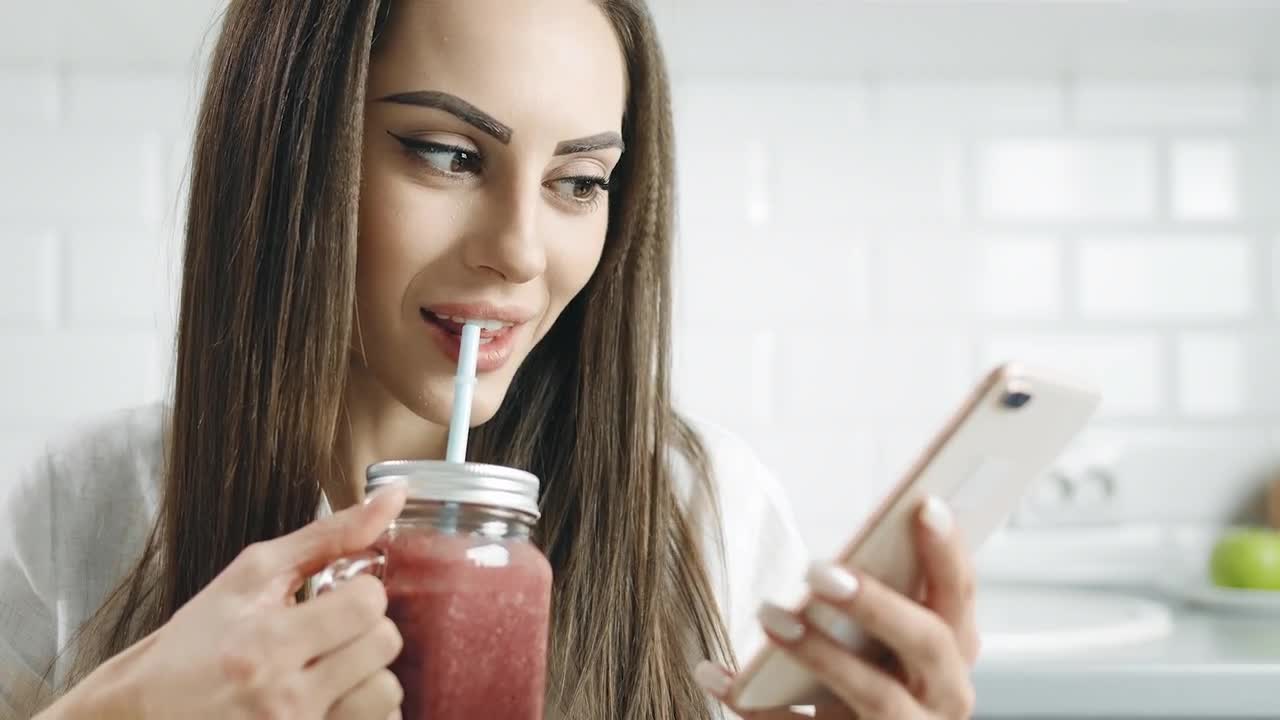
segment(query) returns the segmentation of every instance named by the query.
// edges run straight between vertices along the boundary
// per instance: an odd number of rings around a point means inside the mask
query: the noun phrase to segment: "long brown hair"
[[[195,135],[174,387],[160,515],[136,567],[83,629],[67,686],[165,622],[250,544],[291,532],[314,520],[324,474],[331,472],[352,336],[364,98],[371,52],[391,14],[390,0],[238,0],[230,4],[212,61]],[[473,459],[529,469],[544,481],[538,541],[551,561],[555,578],[547,708],[554,718],[708,718],[711,713],[689,670],[699,656],[733,662],[698,542],[706,530],[685,515],[671,473],[671,451],[682,454],[695,470],[698,492],[713,494],[705,455],[694,432],[672,410],[669,377],[674,171],[669,85],[655,30],[642,0],[596,0],[612,23],[625,56],[630,90],[622,129],[627,150],[613,175],[606,250],[592,279],[520,368],[497,415],[473,434]]]

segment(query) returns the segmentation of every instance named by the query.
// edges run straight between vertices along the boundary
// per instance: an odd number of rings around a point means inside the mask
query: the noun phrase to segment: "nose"
[[[538,231],[538,219],[541,190],[540,182],[510,182],[505,190],[494,188],[487,196],[482,206],[476,208],[480,220],[471,236],[467,238],[463,250],[467,266],[485,272],[495,273],[511,284],[524,284],[542,275],[546,269],[546,251]]]

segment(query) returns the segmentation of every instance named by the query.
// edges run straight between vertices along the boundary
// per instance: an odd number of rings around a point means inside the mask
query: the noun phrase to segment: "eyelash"
[[[484,167],[482,159],[477,151],[451,145],[412,138],[389,133],[393,138],[397,140],[414,159],[424,165],[429,172],[450,179],[457,179],[461,174],[482,172]],[[590,196],[584,199],[572,195],[567,198],[557,195],[578,209],[588,213],[597,209],[610,189],[610,182],[607,178],[596,176],[584,175],[558,178],[549,182],[553,184],[566,183],[572,186],[572,191],[576,192],[585,186],[593,189]],[[433,165],[427,158],[432,155],[451,155],[466,158],[465,162],[473,167],[455,171],[444,171]]]

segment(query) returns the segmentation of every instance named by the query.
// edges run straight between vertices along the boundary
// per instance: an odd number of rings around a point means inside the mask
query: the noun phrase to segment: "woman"
[[[0,521],[13,535],[0,561],[0,700],[11,706],[46,675],[60,696],[41,717],[380,718],[395,715],[401,690],[386,668],[400,648],[379,584],[364,578],[314,600],[296,596],[305,578],[327,562],[371,542],[405,501],[397,490],[361,504],[363,469],[377,459],[442,456],[452,393],[451,317],[486,319],[498,329],[482,351],[470,458],[529,469],[544,481],[539,540],[556,573],[547,704],[549,718],[713,718],[731,666],[761,626],[752,617],[769,587],[803,571],[804,555],[781,495],[749,451],[723,432],[683,422],[671,408],[668,374],[673,155],[667,80],[650,19],[638,0],[473,0],[437,3],[348,0],[232,1],[212,63],[195,139],[173,405],[128,412],[55,448],[15,489]],[[810,584],[897,651],[903,670],[892,675],[862,664],[814,629],[770,606],[759,616],[771,638],[815,671],[841,702],[819,710],[819,717],[959,718],[972,706],[967,670],[976,652],[968,565],[940,504],[923,513],[920,550],[931,574],[928,607],[831,568],[814,569]]]

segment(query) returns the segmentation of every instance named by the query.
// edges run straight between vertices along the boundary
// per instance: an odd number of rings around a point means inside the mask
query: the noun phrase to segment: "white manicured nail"
[[[859,585],[857,578],[842,567],[830,564],[815,564],[810,569],[807,575],[807,581],[811,588],[819,594],[833,600],[849,600],[858,592]]]
[[[764,628],[782,640],[789,642],[797,641],[804,635],[805,629],[804,625],[792,615],[784,610],[774,605],[767,603],[761,607],[758,616]]]
[[[950,510],[942,500],[931,495],[924,503],[922,511],[922,519],[925,525],[938,537],[946,537],[950,535],[954,525],[954,519]]]
[[[841,645],[851,650],[855,650],[866,641],[865,635],[857,624],[846,614],[823,602],[814,602],[806,609],[806,617],[810,625]]]
[[[694,678],[696,683],[705,691],[714,696],[721,698],[727,694],[731,683],[731,679],[727,672],[718,665],[707,660],[703,660],[697,664],[694,670]]]

